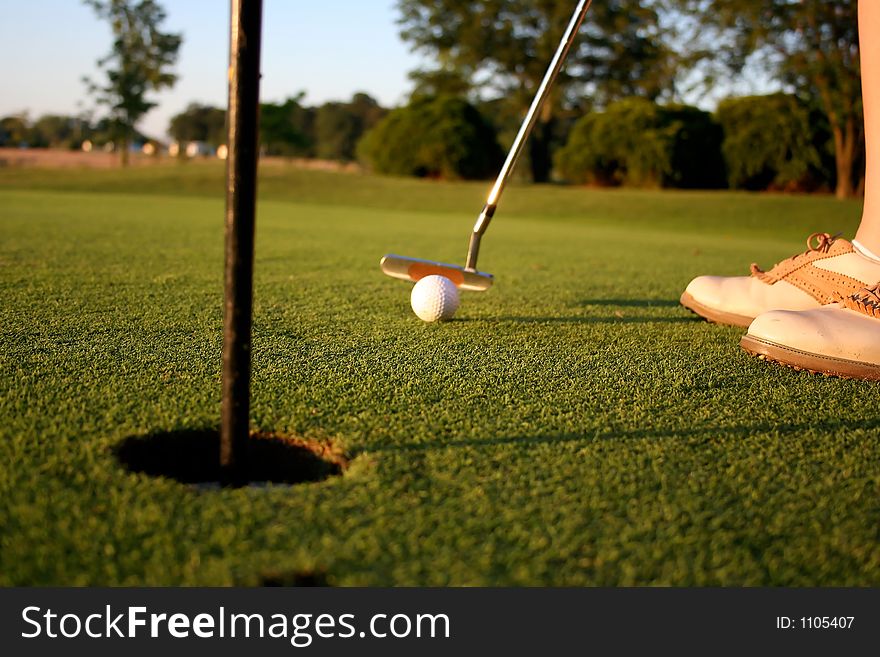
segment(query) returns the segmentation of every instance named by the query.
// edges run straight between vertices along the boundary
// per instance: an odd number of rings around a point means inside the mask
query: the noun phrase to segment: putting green
[[[737,274],[793,254],[812,230],[854,231],[860,206],[823,197],[511,187],[484,242],[480,266],[497,277],[491,292],[464,294],[456,322],[424,325],[408,309],[409,285],[381,276],[377,260],[387,251],[460,263],[487,185],[430,183],[267,167],[258,219],[252,420],[255,428],[341,444],[352,461],[344,475],[316,483],[231,490],[199,488],[125,471],[112,451],[126,437],[215,427],[218,423],[222,273],[222,167],[193,165],[111,172],[0,170],[0,561],[0,584],[245,584],[320,581],[335,585],[880,585],[880,387],[805,375],[751,360],[737,346],[740,330],[701,323],[676,303],[684,284],[699,273]]]

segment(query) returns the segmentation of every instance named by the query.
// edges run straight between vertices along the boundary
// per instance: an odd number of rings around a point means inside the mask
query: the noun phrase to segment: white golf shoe
[[[758,316],[770,310],[787,310],[794,311],[815,309],[838,300],[880,280],[880,262],[862,254],[852,242],[826,233],[815,233],[807,239],[807,251],[782,261],[767,272],[753,263],[750,276],[731,277],[699,276],[688,285],[680,300],[685,307],[711,322],[746,327]]]
[[[880,284],[848,295],[839,302],[804,311],[776,310],[761,314],[751,323],[747,334],[741,339],[741,345],[747,352],[767,360],[802,370],[847,378],[880,381]]]

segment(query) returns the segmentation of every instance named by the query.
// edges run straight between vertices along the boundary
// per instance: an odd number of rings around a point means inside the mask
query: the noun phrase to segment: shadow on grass
[[[348,463],[340,450],[331,445],[285,436],[255,433],[249,442],[246,463],[242,471],[231,475],[220,468],[220,438],[217,430],[186,430],[129,437],[120,442],[114,450],[118,460],[129,471],[168,479],[187,484],[218,484],[235,480],[237,486],[257,483],[294,484],[320,481],[342,474]]]
[[[494,321],[529,324],[620,324],[643,323],[647,324],[654,323],[695,323],[701,319],[695,316],[671,317],[665,317],[634,315],[630,316],[622,313],[620,315],[606,316],[555,316],[551,317],[529,316],[507,316],[498,318]]]
[[[699,317],[690,313],[679,316],[662,316],[638,314],[628,314],[633,311],[617,310],[613,315],[605,316],[576,315],[564,316],[506,316],[491,318],[465,318],[452,320],[456,322],[483,322],[487,321],[529,324],[625,324],[642,323],[646,324],[695,323],[702,321]],[[579,303],[583,308],[598,307],[629,309],[674,308],[681,307],[678,301],[663,299],[588,299]]]
[[[589,299],[580,302],[582,306],[596,306],[627,307],[643,308],[658,307],[677,307],[681,304],[677,300],[659,299]]]
[[[829,420],[820,422],[765,424],[729,426],[708,426],[685,429],[642,429],[627,431],[597,431],[593,434],[585,433],[569,433],[541,436],[520,436],[479,439],[469,439],[442,441],[416,444],[390,445],[370,448],[369,452],[419,452],[457,448],[522,445],[524,446],[569,443],[575,442],[587,444],[602,441],[653,438],[661,439],[674,438],[703,438],[709,440],[717,436],[733,436],[744,438],[757,434],[767,434],[790,435],[815,430],[827,431],[854,430],[874,431],[880,428],[880,418],[870,420],[850,421]]]

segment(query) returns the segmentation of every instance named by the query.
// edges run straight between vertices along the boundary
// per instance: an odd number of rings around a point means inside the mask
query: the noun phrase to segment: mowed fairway
[[[676,303],[685,284],[699,273],[743,274],[754,260],[765,266],[804,248],[803,241],[814,229],[853,235],[861,207],[823,197],[511,187],[485,240],[480,267],[496,274],[496,287],[486,294],[465,293],[455,322],[425,325],[409,309],[409,285],[382,277],[377,262],[385,251],[460,262],[487,185],[420,182],[266,167],[258,218],[252,422],[255,428],[341,444],[352,463],[344,475],[320,483],[228,489],[201,488],[127,472],[112,451],[126,437],[218,426],[222,284],[222,166],[194,165],[103,172],[0,169],[0,585],[219,585],[315,581],[344,585],[880,585],[880,386],[799,374],[749,358],[737,347],[742,330],[701,323]]]

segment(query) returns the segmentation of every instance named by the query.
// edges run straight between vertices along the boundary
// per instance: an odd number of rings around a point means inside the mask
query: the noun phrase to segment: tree
[[[668,4],[692,22],[691,38],[684,37],[681,42],[690,44],[692,56],[720,64],[727,70],[740,71],[751,56],[781,83],[804,98],[818,104],[826,118],[833,137],[836,165],[836,193],[839,198],[850,197],[863,173],[854,171],[861,158],[864,142],[856,0],[804,0],[796,3],[791,0],[667,0]]]
[[[118,134],[118,130],[114,122],[108,117],[103,117],[93,124],[91,124],[86,120],[84,120],[84,138],[88,139],[94,146],[105,146],[108,144],[114,144]],[[132,136],[134,142],[146,141],[146,137],[136,130],[135,130]]]
[[[77,118],[73,117],[56,115],[43,115],[33,123],[30,130],[31,136],[30,144],[35,147],[70,148],[77,146],[81,143],[83,138],[84,128]]]
[[[15,147],[29,143],[30,130],[27,115],[12,115],[0,118],[0,146]]]
[[[580,119],[573,128],[566,146],[559,151],[556,158],[558,169],[569,181],[581,183],[659,187],[709,188],[723,186],[723,166],[721,160],[721,130],[708,113],[693,107],[679,105],[661,106],[646,99],[635,97],[613,102],[604,111],[590,113]]]
[[[182,40],[181,35],[161,31],[161,26],[166,17],[165,11],[155,0],[83,0],[85,4],[93,8],[98,17],[110,23],[114,38],[111,52],[97,63],[104,70],[107,78],[103,85],[87,78],[86,81],[99,104],[107,106],[115,129],[115,140],[122,153],[122,166],[127,165],[129,148],[137,122],[156,104],[147,98],[147,94],[173,85],[178,77],[172,72]]]
[[[426,96],[449,95],[463,97],[469,97],[473,91],[473,85],[462,72],[448,69],[435,69],[433,70],[417,70],[410,72],[408,76],[414,85],[411,97]]]
[[[0,119],[0,146],[18,146],[23,144],[35,148],[66,148],[70,149],[79,148],[85,139],[89,138],[94,130],[87,118],[82,117],[47,114],[40,117],[31,123],[26,115],[14,116],[8,116]]]
[[[177,142],[182,143],[193,141],[204,142],[215,148],[226,142],[226,110],[196,103],[189,105],[185,111],[171,118],[169,129],[169,133]]]
[[[450,96],[424,97],[415,98],[407,107],[395,109],[361,140],[358,146],[358,154],[367,164],[380,173],[450,179],[483,179],[497,172],[503,158],[494,130],[473,105],[462,99]]]
[[[398,0],[402,37],[417,50],[435,57],[438,70],[416,74],[416,78],[427,81],[429,89],[440,82],[461,86],[464,80],[481,94],[509,98],[518,108],[520,117],[524,114],[542,79],[571,15],[574,2],[567,0]],[[601,106],[617,98],[636,95],[654,99],[672,90],[676,72],[671,52],[662,40],[659,15],[651,2],[632,0],[610,0],[595,3],[575,45],[570,52],[568,65],[558,78],[554,91],[536,127],[530,143],[530,162],[535,181],[547,181],[551,169],[550,147],[554,121],[566,105]]]
[[[818,169],[821,163],[818,151],[814,145],[809,109],[796,97],[780,93],[767,96],[756,96],[726,99],[719,104],[716,114],[724,133],[722,149],[727,168],[730,187],[761,190],[770,187],[785,189],[802,187],[811,171]]]
[[[260,121],[260,134],[261,148],[265,154],[292,157],[312,157],[314,153],[314,109],[302,105],[304,94],[300,93],[295,97],[289,98],[282,104],[267,103],[261,104]]]
[[[370,129],[378,123],[383,118],[387,115],[388,110],[382,107],[374,98],[367,94],[362,92],[357,92],[353,96],[349,104],[350,109],[359,119],[365,131]]]
[[[358,117],[348,110],[347,103],[330,102],[323,105],[317,109],[315,119],[316,157],[327,160],[333,160],[350,161],[354,159],[356,144],[363,132]]]
[[[349,103],[329,102],[316,109],[314,129],[316,156],[323,159],[338,160],[348,162],[356,159],[356,146],[361,137],[374,126],[387,113],[376,100],[364,93],[356,93]]]

